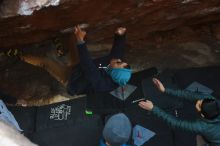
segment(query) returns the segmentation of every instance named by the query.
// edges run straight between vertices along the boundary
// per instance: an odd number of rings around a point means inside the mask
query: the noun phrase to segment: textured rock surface
[[[216,65],[220,65],[220,21],[220,2],[216,0],[127,0],[63,0],[57,1],[49,0],[0,0],[0,82],[0,91],[3,91],[18,98],[28,99],[32,98],[35,103],[39,104],[52,103],[48,97],[61,97],[60,94],[66,96],[65,88],[43,69],[24,63],[15,56],[8,56],[1,52],[8,52],[7,50],[12,48],[21,49],[26,53],[33,54],[37,56],[47,55],[51,48],[44,44],[44,40],[50,41],[56,37],[64,38],[64,33],[71,31],[72,26],[79,24],[90,24],[87,29],[88,45],[93,56],[96,57],[106,54],[111,47],[113,33],[116,27],[121,25],[126,26],[128,30],[127,37],[127,46],[126,59],[135,71],[141,70],[150,67],[155,66],[160,69],[173,68],[180,68],[204,66]],[[25,2],[29,9],[21,9],[21,4]],[[74,45],[74,42],[70,42],[69,46]],[[69,43],[62,42],[64,45]]]
[[[130,31],[130,40],[133,41],[139,40],[147,37],[150,33],[169,30],[187,25],[196,27],[201,25],[208,24],[212,27],[213,24],[218,22],[220,18],[220,2],[217,0],[211,0],[207,1],[203,0],[122,0],[118,1],[114,0],[59,0],[35,0],[31,1],[23,0],[1,0],[0,3],[0,48],[17,47],[20,45],[28,44],[44,40],[60,34],[60,31],[80,23],[85,23],[90,25],[89,32],[92,36],[91,41],[101,41],[109,38],[110,34],[116,26],[123,25],[127,26]]]

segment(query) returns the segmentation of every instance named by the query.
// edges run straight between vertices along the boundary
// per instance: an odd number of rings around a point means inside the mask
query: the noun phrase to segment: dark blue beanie
[[[110,117],[106,124],[103,130],[103,136],[106,141],[111,145],[115,145],[120,146],[126,143],[129,139],[131,134],[132,128],[131,123],[127,116],[126,115],[122,113],[118,113]]]
[[[105,70],[107,71],[106,72],[110,75],[114,82],[118,83],[121,87],[122,86],[126,85],[128,81],[129,81],[131,77],[132,71],[131,69],[121,68],[109,68]]]
[[[220,107],[218,101],[215,99],[210,99],[206,98],[208,99],[204,99],[201,106],[201,112],[204,116],[206,119],[210,119],[210,120],[215,118],[219,116],[220,114]]]

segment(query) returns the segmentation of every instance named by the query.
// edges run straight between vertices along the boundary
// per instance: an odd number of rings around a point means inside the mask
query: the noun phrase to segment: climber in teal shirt
[[[166,88],[163,85],[158,79],[154,78],[153,82],[159,90],[163,93],[165,93],[179,97],[181,97],[191,101],[196,101],[196,105],[195,106],[197,111],[200,113],[201,117],[195,121],[191,121],[181,120],[164,111],[158,107],[153,104],[152,102],[148,100],[139,102],[139,106],[144,109],[152,112],[153,114],[162,119],[173,127],[180,128],[184,130],[196,133],[202,136],[207,142],[210,146],[220,146],[220,105],[218,100],[212,96],[205,94],[207,95],[192,92],[188,91],[178,90],[174,90]]]

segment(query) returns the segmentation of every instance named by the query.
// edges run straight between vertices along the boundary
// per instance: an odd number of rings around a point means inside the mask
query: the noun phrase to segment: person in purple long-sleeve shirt
[[[109,55],[93,60],[92,59],[88,51],[86,43],[84,39],[86,35],[86,32],[82,30],[79,26],[76,26],[74,30],[77,42],[77,46],[80,60],[79,64],[73,69],[73,72],[67,86],[68,93],[72,95],[90,92],[102,92],[111,91],[120,86],[125,86],[129,80],[131,76],[132,71],[127,63],[123,61],[125,45],[125,38],[126,28],[122,27],[117,28],[115,33],[113,46]]]

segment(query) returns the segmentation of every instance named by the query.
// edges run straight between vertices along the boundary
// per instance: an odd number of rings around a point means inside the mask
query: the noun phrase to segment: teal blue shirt
[[[153,115],[154,114],[158,117],[162,119],[166,122],[173,127],[178,128],[180,128],[186,131],[188,131],[200,134],[201,135],[207,139],[209,141],[211,146],[220,146],[220,116],[212,120],[201,118],[194,121],[190,121],[184,120],[179,119],[168,113],[156,106],[154,106],[152,110]],[[177,90],[167,89],[166,88],[165,93],[179,97],[181,97],[191,101],[195,101],[201,99],[207,98],[211,98],[214,99],[214,97],[210,95],[206,95],[195,93],[189,91]]]
[[[195,92],[188,91],[184,90],[175,90],[167,88],[165,90],[165,93],[178,97],[180,97],[187,100],[191,101],[195,101],[207,98],[211,99],[215,99],[216,98],[208,94],[202,94]]]

